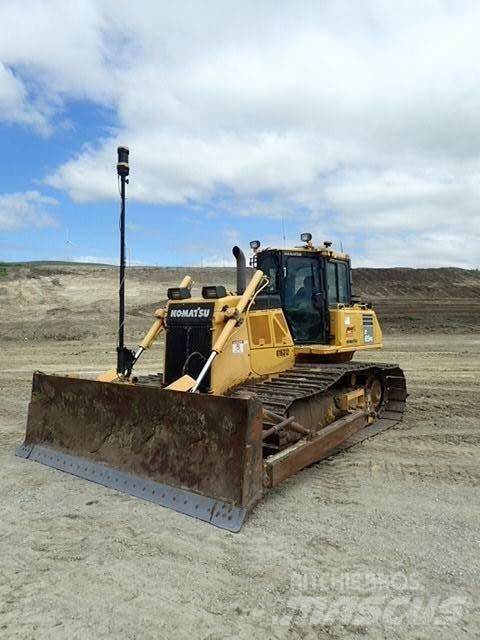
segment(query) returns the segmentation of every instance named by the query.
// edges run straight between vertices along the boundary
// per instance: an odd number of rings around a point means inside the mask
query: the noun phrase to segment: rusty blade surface
[[[32,396],[29,408],[25,442],[18,454],[48,464],[48,456],[39,453],[45,449],[52,450],[158,483],[206,496],[214,501],[250,510],[262,495],[262,416],[260,403],[254,400],[170,391],[146,386],[108,383],[44,374],[36,371],[33,378]]]

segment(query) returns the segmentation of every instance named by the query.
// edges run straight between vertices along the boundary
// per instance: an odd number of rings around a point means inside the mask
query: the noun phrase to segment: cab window
[[[332,262],[327,262],[326,266],[327,280],[328,297],[328,301],[330,305],[334,305],[338,303],[338,296],[336,274],[336,263]]]
[[[278,269],[279,263],[277,255],[270,253],[262,254],[258,259],[257,266],[265,275],[268,279],[269,283],[263,291],[265,293],[278,293]]]
[[[299,304],[305,303],[310,306],[312,302],[313,295],[320,290],[318,261],[316,258],[297,256],[287,258],[285,297],[285,307],[298,307]]]
[[[338,300],[340,303],[347,304],[351,301],[349,299],[348,286],[348,274],[347,265],[344,263],[337,263],[337,273],[338,295]]]
[[[347,263],[341,262],[327,261],[326,266],[326,274],[328,293],[328,299],[329,305],[344,304],[349,304],[349,276],[347,267]]]
[[[323,314],[316,305],[316,296],[321,292],[320,281],[320,264],[317,256],[288,256],[286,260],[284,292],[284,311],[295,341],[300,344],[312,343],[316,344],[325,342],[325,330]]]

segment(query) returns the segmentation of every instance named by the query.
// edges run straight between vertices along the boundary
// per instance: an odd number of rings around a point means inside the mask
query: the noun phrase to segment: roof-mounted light
[[[182,300],[187,299],[191,297],[191,293],[189,287],[172,287],[167,289],[167,296],[169,300]]]
[[[308,233],[302,233],[300,237],[301,241],[305,243],[310,243],[312,239],[312,234],[307,232]]]
[[[250,243],[250,247],[253,251],[257,251],[260,247],[260,241],[258,240],[252,240]]]
[[[209,285],[211,286],[206,286],[202,287],[202,297],[205,299],[216,299],[226,297],[227,293],[224,286]]]

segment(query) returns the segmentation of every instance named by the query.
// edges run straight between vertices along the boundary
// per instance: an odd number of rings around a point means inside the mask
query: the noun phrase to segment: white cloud
[[[14,78],[15,85],[8,86],[2,85],[0,72],[0,105],[3,99],[12,103],[8,113],[0,113],[0,118],[30,124],[42,133],[49,134],[57,122],[56,117],[61,110],[65,99],[89,100],[99,104],[112,105],[111,97],[115,91],[115,77],[109,73],[109,58],[113,44],[108,27],[108,7],[103,12],[98,10],[93,1],[83,0],[72,5],[61,0],[17,0],[17,2],[2,2],[2,20],[0,24],[0,62]]]
[[[431,230],[394,237],[386,236],[368,239],[365,245],[366,253],[368,258],[362,260],[362,266],[379,267],[401,266],[410,267],[440,267],[450,265],[465,268],[480,268],[478,247],[480,242],[480,233],[476,233],[472,236],[464,233],[461,226],[455,231]]]
[[[100,264],[113,265],[119,265],[119,258],[101,256],[89,255],[81,255],[73,258],[73,262],[82,263]]]
[[[226,240],[230,243],[238,243],[240,240],[240,233],[238,229],[232,228],[228,228],[223,231],[223,235]]]
[[[104,256],[92,255],[81,255],[73,258],[73,262],[82,263],[100,264],[111,265],[119,266],[119,258],[117,257]],[[143,266],[145,263],[141,261],[131,260],[127,257],[126,262],[127,266]]]
[[[43,227],[49,227],[56,226],[56,221],[49,211],[49,208],[58,204],[57,200],[51,197],[44,196],[37,191],[27,191],[23,192],[0,194],[0,231],[7,231],[15,230],[26,226]]]
[[[360,244],[364,255],[362,265],[367,266],[417,266],[421,267],[453,265],[478,268],[480,260],[480,173],[476,166],[470,166],[463,175],[460,170],[457,175],[444,171],[431,175],[412,176],[405,173],[399,174],[380,172],[373,178],[371,174],[350,175],[348,181],[326,188],[326,197],[334,206],[338,213],[334,228],[338,234],[362,235],[365,240]]]
[[[367,260],[406,260],[413,263],[434,240],[450,247],[449,238],[465,238],[468,247],[480,222],[478,134],[480,127],[480,87],[478,70],[480,7],[479,3],[434,0],[390,2],[371,0],[361,3],[316,2],[280,3],[272,1],[235,3],[229,1],[161,3],[144,0],[134,4],[87,0],[72,5],[61,0],[19,0],[1,7],[0,41],[0,104],[2,116],[45,131],[56,124],[63,105],[70,100],[87,100],[114,110],[117,126],[108,137],[90,141],[46,179],[49,185],[67,191],[77,203],[117,197],[113,170],[116,144],[127,143],[131,149],[132,176],[129,197],[147,203],[203,203],[212,211],[224,207],[233,213],[280,217],[298,213],[313,226],[324,227],[326,219],[337,235],[366,233]],[[461,259],[467,264],[477,264],[480,252],[472,245]],[[413,232],[417,243],[398,241]],[[446,259],[459,261],[457,251],[444,254]],[[377,246],[392,247],[382,258]],[[395,251],[390,244],[392,233],[397,238]]]
[[[0,61],[0,120],[8,122],[17,122],[33,127],[43,134],[49,130],[49,126],[44,116],[31,107],[28,103],[28,98],[26,89],[23,83],[4,65]]]
[[[231,255],[227,250],[224,255],[218,253],[212,252],[207,251],[205,255],[201,255],[199,260],[196,260],[193,266],[200,267],[213,267],[228,268],[234,267],[235,263]]]

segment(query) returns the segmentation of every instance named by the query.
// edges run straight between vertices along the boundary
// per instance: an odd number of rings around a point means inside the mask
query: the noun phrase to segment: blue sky
[[[0,167],[0,183],[8,186],[8,191],[19,194],[37,191],[53,201],[39,206],[38,213],[48,217],[46,224],[23,225],[0,234],[1,260],[67,260],[117,262],[119,249],[118,223],[119,203],[116,191],[111,199],[101,198],[94,202],[75,202],[64,191],[50,186],[44,179],[74,156],[86,145],[104,138],[118,126],[115,112],[86,102],[68,101],[63,105],[60,124],[46,136],[30,130],[22,124],[0,124],[0,137],[6,160]],[[235,193],[221,187],[209,198],[178,204],[146,204],[130,198],[128,185],[127,226],[128,258],[131,264],[166,265],[232,265],[231,247],[239,242],[246,250],[251,239],[268,239],[267,244],[282,246],[298,242],[300,233],[309,228],[310,212],[297,204],[286,210],[284,203],[277,213],[274,208],[267,217],[249,213],[249,200],[236,199]],[[116,168],[116,146],[112,143],[107,186],[117,185]],[[316,234],[319,241],[332,238],[340,248],[342,236],[329,233],[331,225],[326,217],[324,235]],[[271,207],[275,194],[255,193],[254,209],[262,202]],[[136,176],[135,148],[130,148],[131,184],[134,188]],[[88,172],[84,180],[88,184]],[[234,214],[230,210],[241,211]]]
[[[0,136],[5,160],[0,166],[0,180],[11,194],[24,194],[34,191],[53,201],[33,206],[33,215],[46,216],[46,223],[22,225],[0,232],[0,252],[2,260],[78,260],[112,262],[118,261],[118,231],[119,199],[114,197],[93,202],[75,202],[62,190],[45,183],[45,179],[86,145],[106,136],[117,125],[115,113],[84,102],[65,103],[62,112],[63,123],[46,136],[36,134],[21,124],[0,124]],[[308,228],[308,212],[296,206],[297,215],[289,211],[272,212],[271,216],[249,215],[249,211],[233,214],[228,210],[242,205],[228,189],[220,189],[210,198],[178,204],[146,204],[129,198],[127,209],[127,233],[128,255],[131,264],[170,265],[212,264],[231,265],[231,247],[238,242],[246,249],[251,238],[267,238],[282,247],[286,241],[297,242],[300,232]],[[116,170],[116,147],[113,143],[111,147],[110,185],[117,185]],[[135,184],[135,147],[130,154],[131,171],[130,184]],[[256,194],[255,205],[260,201],[271,203],[273,194]]]
[[[142,0],[136,3],[86,0],[75,5],[58,0],[20,0],[3,4],[0,31],[0,260],[65,259],[116,262],[118,253],[118,195],[115,170],[117,144],[129,144],[131,151],[131,180],[127,213],[129,258],[132,264],[230,264],[233,243],[246,248],[253,237],[268,245],[294,244],[302,231],[311,231],[318,242],[328,239],[352,254],[356,266],[480,266],[480,161],[478,147],[480,124],[479,41],[475,27],[480,21],[479,3],[435,0],[391,2],[339,3],[334,1],[293,3],[212,1],[204,4],[186,0],[175,4]]]

